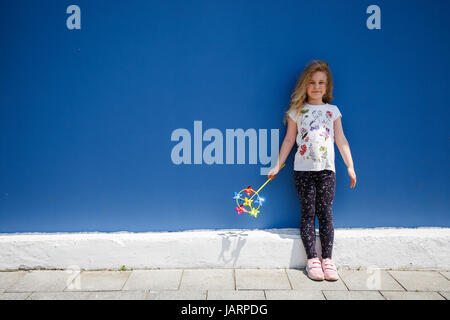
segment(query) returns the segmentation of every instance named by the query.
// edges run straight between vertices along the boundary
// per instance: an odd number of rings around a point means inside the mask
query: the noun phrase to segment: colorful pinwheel
[[[243,212],[245,212],[254,217],[257,218],[260,208],[265,200],[264,198],[260,197],[259,192],[269,181],[273,179],[273,177],[267,180],[257,191],[253,190],[251,186],[249,186],[239,192],[234,192],[234,196],[233,199],[236,200],[237,207],[235,209],[239,215]],[[284,163],[280,170],[286,165]],[[247,197],[243,194],[246,193]],[[248,198],[251,194],[252,196]]]

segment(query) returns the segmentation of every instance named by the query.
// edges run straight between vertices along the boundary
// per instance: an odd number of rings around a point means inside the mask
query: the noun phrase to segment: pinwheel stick
[[[272,177],[273,178],[268,178],[268,180],[255,192],[249,200],[251,200],[255,195],[256,194],[271,180],[274,178]],[[280,169],[281,170],[285,165],[284,163]]]

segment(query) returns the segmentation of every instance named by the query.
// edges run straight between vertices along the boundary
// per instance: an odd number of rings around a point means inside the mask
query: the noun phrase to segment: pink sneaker
[[[324,275],[325,280],[334,281],[338,280],[339,278],[339,276],[336,267],[331,258],[325,258],[327,259],[322,259],[322,267]]]
[[[319,259],[320,258],[313,258],[307,260],[307,264],[306,269],[308,273],[308,277],[313,280],[320,280],[318,281],[324,280],[324,274],[322,270],[321,263]]]

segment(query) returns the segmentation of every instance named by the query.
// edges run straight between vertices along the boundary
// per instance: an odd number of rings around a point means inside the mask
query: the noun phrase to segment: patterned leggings
[[[317,213],[319,224],[319,232],[322,248],[322,258],[331,258],[334,236],[334,229],[332,215],[332,205],[334,198],[336,182],[335,172],[331,170],[324,170],[320,171],[294,171],[294,179],[301,206],[301,219],[300,230],[301,236],[306,252],[308,260],[317,256],[315,245],[315,216]]]

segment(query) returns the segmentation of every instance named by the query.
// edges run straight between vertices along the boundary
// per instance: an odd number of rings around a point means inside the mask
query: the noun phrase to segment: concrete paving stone
[[[184,269],[183,272],[180,285],[180,290],[234,290],[235,288],[233,273],[233,269]]]
[[[67,286],[73,278],[73,275],[69,272],[61,270],[35,270],[27,272],[17,281],[4,292],[8,292],[54,292],[63,291]]]
[[[92,292],[87,296],[87,300],[145,300],[148,293],[148,291],[142,290],[138,290],[136,291],[106,291]]]
[[[450,272],[446,271],[441,271],[443,272],[439,272],[444,276],[449,280],[450,280]]]
[[[436,271],[388,271],[406,290],[411,291],[450,291],[450,281],[443,275]]]
[[[282,269],[235,269],[236,285],[236,289],[251,289],[255,290],[274,289],[291,289],[291,288],[286,272],[286,270]]]
[[[26,271],[7,271],[3,272],[0,272],[0,293],[4,292],[7,289],[11,286],[27,273]]]
[[[443,296],[448,300],[450,300],[450,291],[440,291],[439,293]]]
[[[322,291],[325,296],[327,300],[385,300],[385,298],[381,295],[379,291]]]
[[[31,292],[12,292],[10,293],[0,293],[0,300],[26,300],[29,295],[30,297]]]
[[[375,269],[371,270],[342,270],[338,272],[342,280],[350,291],[355,290],[373,290],[406,291],[386,270],[380,270]]]
[[[130,276],[126,282],[122,290],[151,290],[155,291],[162,290],[178,290],[180,283],[182,273],[182,269],[175,269],[171,270],[133,270]]]
[[[206,300],[206,296],[207,292],[206,290],[191,290],[175,291],[168,290],[166,291],[149,291],[146,298],[148,300]]]
[[[121,290],[132,271],[82,271],[78,276],[73,279],[72,283],[67,287],[65,291],[104,291]]]
[[[207,295],[207,300],[266,300],[263,290],[208,290]]]
[[[267,300],[325,300],[324,294],[319,290],[265,290]]]
[[[86,300],[89,295],[90,292],[34,292],[26,299],[29,300]]]
[[[428,291],[426,292],[417,292],[405,291],[401,292],[397,291],[381,291],[381,294],[388,300],[444,300],[446,299],[439,294],[440,293]]]
[[[319,281],[315,281],[308,278],[306,271],[303,269],[287,269],[286,271],[293,289],[296,290],[313,290],[317,291],[324,290],[347,290],[347,288],[343,282],[341,278],[336,281],[325,281],[327,280]]]

